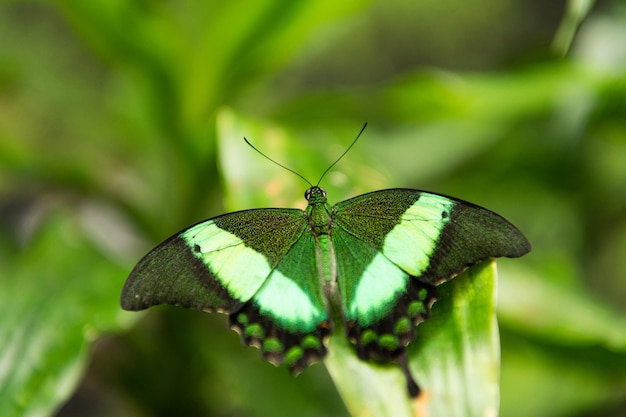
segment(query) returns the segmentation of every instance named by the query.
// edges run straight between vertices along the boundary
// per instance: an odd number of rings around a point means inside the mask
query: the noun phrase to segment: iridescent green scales
[[[416,336],[416,325],[429,317],[431,307],[437,297],[436,286],[461,272],[470,265],[491,257],[518,257],[530,251],[530,244],[513,225],[498,215],[478,206],[449,197],[410,189],[389,189],[363,195],[329,206],[323,188],[312,186],[305,194],[309,204],[306,210],[288,209],[255,209],[226,214],[194,225],[174,235],[147,254],[130,274],[122,294],[122,306],[129,310],[138,310],[164,303],[229,314],[230,326],[238,332],[246,344],[258,347],[267,360],[277,365],[284,362],[295,374],[326,354],[326,342],[334,326],[341,325],[360,358],[399,363],[406,377],[409,395],[416,396],[420,392],[408,369],[406,347]]]
[[[326,354],[325,342],[329,334],[330,326],[327,322],[322,322],[311,332],[291,332],[267,320],[253,307],[249,305],[244,307],[247,312],[240,312],[230,315],[230,326],[241,335],[242,339],[247,345],[254,346],[260,349],[265,359],[276,365],[284,363],[289,367],[292,373],[296,374],[315,361]]]

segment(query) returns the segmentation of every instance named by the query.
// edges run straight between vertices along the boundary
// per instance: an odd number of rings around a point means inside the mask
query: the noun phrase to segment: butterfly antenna
[[[311,186],[313,186],[311,182],[310,182],[303,176],[294,170],[280,163],[269,157],[262,152],[253,145],[244,137],[244,141],[254,150],[262,156],[282,168],[296,175],[302,179],[306,182]]]
[[[319,180],[317,184],[318,185],[319,185],[326,174],[345,156],[355,144],[367,126],[367,122],[366,121],[360,131],[356,137],[346,150],[324,171]]]

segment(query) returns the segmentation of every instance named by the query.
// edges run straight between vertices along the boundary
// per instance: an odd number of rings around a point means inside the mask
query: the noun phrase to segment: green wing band
[[[441,195],[409,189],[390,189],[365,194],[339,203],[335,206],[333,219],[336,227],[347,231],[370,246],[380,251],[389,259],[409,274],[424,282],[437,284],[457,274],[470,265],[491,257],[518,257],[530,251],[530,244],[517,228],[500,216],[486,209],[464,201]]]
[[[239,300],[232,297],[224,286],[217,285],[213,274],[193,252],[184,239],[178,236],[173,236],[154,249],[144,257],[132,271],[124,286],[121,297],[121,306],[127,310],[139,310],[160,304],[169,304],[208,311],[222,311],[226,312],[238,309],[243,303]]]
[[[272,317],[277,326],[287,331],[304,333],[312,331],[322,322],[328,319],[326,304],[318,271],[316,258],[315,237],[310,233],[303,233],[300,238],[291,248],[268,277],[263,285],[254,296],[252,301],[259,309],[262,314]]]
[[[406,288],[409,277],[407,273],[403,271],[372,246],[339,228],[333,231],[334,250],[336,255],[338,288],[343,302],[344,317],[347,322],[358,321],[360,325],[365,326],[377,321],[384,317],[391,311]]]
[[[201,222],[171,237],[146,255],[130,274],[122,293],[122,307],[129,310],[138,310],[164,303],[210,311],[235,312],[258,291],[279,262],[301,236],[307,225],[302,211],[295,209],[258,209],[231,213]]]

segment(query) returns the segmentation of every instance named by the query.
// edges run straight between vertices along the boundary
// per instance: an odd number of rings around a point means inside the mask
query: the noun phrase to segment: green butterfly
[[[225,214],[200,222],[172,236],[147,254],[132,271],[124,286],[120,302],[125,310],[138,310],[164,303],[211,312],[228,313],[230,326],[239,333],[246,344],[258,347],[266,360],[276,365],[285,363],[295,375],[326,354],[326,342],[334,325],[342,325],[359,358],[398,363],[405,374],[409,395],[416,397],[421,391],[408,370],[406,347],[416,336],[416,325],[429,317],[431,307],[437,297],[436,286],[452,278],[471,265],[492,257],[519,257],[530,251],[530,244],[518,229],[502,217],[486,209],[455,198],[413,189],[390,189],[371,192],[329,206],[324,188],[312,185],[304,194],[309,206],[305,210],[280,208],[252,209]]]

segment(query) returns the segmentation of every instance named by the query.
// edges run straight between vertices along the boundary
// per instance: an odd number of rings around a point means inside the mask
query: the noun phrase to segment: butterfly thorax
[[[315,236],[328,235],[330,231],[331,223],[331,215],[330,217],[331,208],[327,203],[326,192],[323,188],[314,186],[305,191],[305,197],[308,202],[308,206],[305,211],[308,218],[311,229]]]

